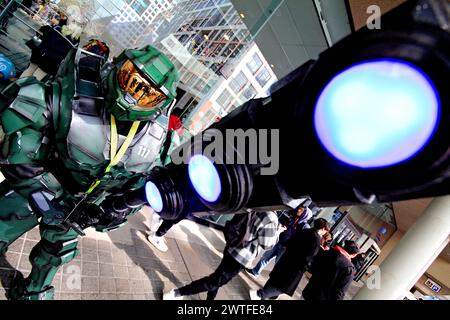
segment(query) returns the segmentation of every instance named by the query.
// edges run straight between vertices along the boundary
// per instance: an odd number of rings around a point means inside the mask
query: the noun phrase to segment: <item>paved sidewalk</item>
[[[131,218],[127,225],[117,230],[107,233],[101,233],[88,229],[87,236],[80,239],[79,246],[81,254],[69,264],[63,266],[56,276],[53,284],[56,289],[55,299],[131,299],[135,300],[146,299],[161,299],[163,291],[185,284],[209,274],[219,265],[225,243],[221,232],[186,220],[173,227],[167,235],[169,250],[165,253],[158,252],[145,238],[149,231],[152,212],[150,208],[144,208],[140,213]],[[5,292],[16,273],[15,268],[25,275],[29,274],[31,266],[27,256],[39,239],[38,227],[23,236],[11,245],[5,257],[0,257],[0,299],[5,299]],[[267,279],[272,262],[259,279],[255,280],[243,272],[225,286],[220,289],[217,298],[221,300],[249,300],[248,289],[261,287]],[[303,279],[294,297],[282,295],[280,300],[299,299],[301,290],[306,284],[307,280]],[[74,272],[81,272],[81,287],[72,290],[70,285],[76,283],[73,276]],[[184,299],[205,299],[207,294],[200,294]],[[357,290],[358,286],[353,286],[348,299]]]

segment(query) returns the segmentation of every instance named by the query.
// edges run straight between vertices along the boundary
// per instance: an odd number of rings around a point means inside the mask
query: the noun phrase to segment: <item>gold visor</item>
[[[129,94],[135,100],[137,105],[141,110],[143,109],[150,110],[162,104],[167,98],[164,94],[160,91],[137,70],[133,63],[128,59],[121,67],[118,72],[118,80],[121,90]]]

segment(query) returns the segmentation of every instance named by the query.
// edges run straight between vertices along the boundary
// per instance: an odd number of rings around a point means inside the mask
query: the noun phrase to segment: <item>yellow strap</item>
[[[106,169],[105,168],[105,173],[108,173],[112,167],[118,164],[123,157],[125,153],[130,145],[137,132],[140,122],[141,121],[134,121],[125,140],[117,153],[116,153],[118,142],[118,138],[117,127],[115,119],[111,113],[111,138],[110,159],[111,157],[110,163]],[[89,194],[100,184],[100,180],[96,180],[85,193]]]
[[[110,156],[111,162],[113,158],[114,159],[117,149],[118,143],[118,138],[117,127],[115,119],[113,115],[111,113],[110,128],[110,137],[111,141],[110,146]]]
[[[100,183],[100,181],[98,180],[96,181],[95,182],[91,184],[90,188],[85,192],[88,194],[90,194]]]

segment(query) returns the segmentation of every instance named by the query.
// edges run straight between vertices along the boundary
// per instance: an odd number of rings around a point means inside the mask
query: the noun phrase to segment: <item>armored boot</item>
[[[37,225],[38,223],[36,216],[30,208],[27,200],[22,196],[11,189],[6,182],[0,183],[0,256],[6,253],[7,247],[23,234]]]
[[[7,299],[14,300],[53,300],[54,296],[54,288],[51,286],[45,289],[40,292],[36,292],[30,293],[27,291],[28,281],[26,281],[21,273],[17,273],[16,277],[12,282],[10,291]]]
[[[44,225],[40,227],[42,239],[32,250],[30,254],[30,261],[32,265],[32,270],[29,276],[25,279],[17,279],[12,286],[9,298],[16,300],[51,300],[54,296],[54,289],[51,285],[53,279],[61,265],[67,263],[76,257],[78,253],[77,246],[77,234],[73,229],[65,230]]]

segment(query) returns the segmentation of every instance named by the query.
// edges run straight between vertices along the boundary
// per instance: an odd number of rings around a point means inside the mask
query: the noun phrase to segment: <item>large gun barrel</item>
[[[385,202],[449,194],[450,142],[449,110],[450,44],[448,2],[430,1],[409,1],[382,17],[383,30],[363,29],[347,37],[321,54],[317,60],[305,63],[273,86],[269,97],[249,101],[209,128],[195,136],[171,154],[173,163],[167,168],[156,168],[145,188],[147,200],[154,209],[167,217],[175,217],[185,211],[198,212],[233,213],[250,209],[261,210],[291,207],[306,197],[323,206],[344,204]],[[428,3],[427,10],[416,11],[416,6],[423,3]]]

